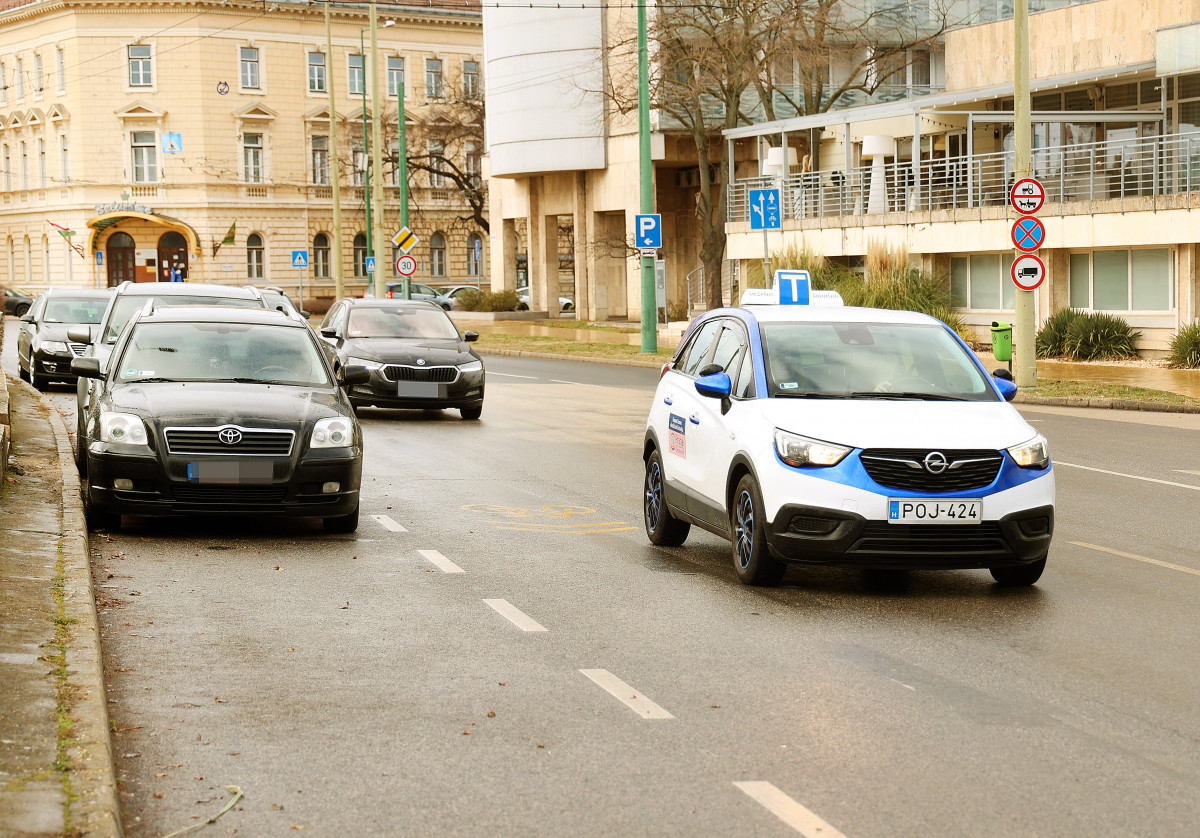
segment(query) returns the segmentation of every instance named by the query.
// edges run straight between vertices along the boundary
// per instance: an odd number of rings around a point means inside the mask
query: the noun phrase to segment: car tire
[[[770,555],[766,537],[766,521],[763,515],[763,503],[754,476],[746,474],[739,481],[735,489],[730,514],[731,536],[734,568],[740,582],[747,585],[768,586],[777,584],[782,577],[785,569],[784,563]]]
[[[528,304],[523,303],[519,303],[517,307],[517,311],[528,311],[529,309]]]
[[[1016,587],[1031,586],[1039,580],[1045,568],[1047,561],[1047,557],[1043,556],[1040,560],[1024,565],[1003,567],[994,567],[989,569],[994,580],[1000,585],[1008,587]]]
[[[86,453],[86,441],[80,432],[77,431],[74,449],[74,459],[79,477],[86,478],[88,473]]]
[[[643,506],[645,531],[651,543],[657,546],[675,547],[683,544],[690,531],[691,523],[680,520],[671,515],[665,499],[665,479],[660,454],[656,449],[646,461]]]
[[[29,374],[25,368],[18,362],[18,373],[20,379],[29,382]]]
[[[14,315],[18,318],[22,317],[26,313],[27,313],[30,307],[29,304],[20,304],[15,307],[14,311]]]
[[[471,421],[480,419],[483,410],[482,405],[472,407],[468,407],[460,408],[460,415],[463,420]]]
[[[359,507],[356,503],[354,510],[350,513],[346,515],[323,518],[323,524],[324,528],[327,532],[336,533],[351,533],[357,530],[359,522]]]
[[[38,374],[36,368],[36,360],[31,359],[31,364],[29,372],[29,381],[36,390],[40,391],[44,391],[48,384],[47,379]]]

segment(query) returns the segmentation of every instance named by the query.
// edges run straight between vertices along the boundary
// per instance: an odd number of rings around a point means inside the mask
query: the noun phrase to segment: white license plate
[[[979,524],[982,517],[982,499],[928,500],[927,499],[889,499],[889,523],[898,524]]]
[[[230,460],[214,460],[210,461],[192,462],[187,464],[187,473],[189,482],[207,484],[259,484],[272,482],[274,470],[273,461],[265,460],[250,461]]]
[[[435,382],[425,382],[399,381],[397,387],[397,396],[404,397],[433,399],[444,398],[443,385]]]

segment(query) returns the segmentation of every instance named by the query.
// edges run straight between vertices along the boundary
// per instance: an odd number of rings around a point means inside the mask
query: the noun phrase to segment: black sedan
[[[485,376],[482,358],[467,344],[478,339],[476,332],[461,333],[447,315],[435,302],[392,299],[343,299],[331,307],[319,330],[338,366],[365,366],[370,372],[370,381],[348,388],[349,399],[356,407],[367,406],[410,409],[458,409],[463,419],[474,420],[482,416]]]
[[[19,317],[24,315],[29,309],[34,301],[33,297],[15,289],[9,288],[0,288],[3,298],[3,310],[4,314],[13,315]]]
[[[119,527],[122,515],[239,514],[322,518],[329,532],[352,532],[358,525],[362,454],[361,431],[325,353],[305,321],[294,313],[225,307],[167,307],[135,314],[115,346],[105,373],[98,358],[76,358],[72,364],[78,374],[101,382],[89,407],[80,443],[89,476],[87,499],[91,523],[108,528]],[[341,381],[347,385],[366,380],[366,370],[344,366]]]
[[[99,323],[112,296],[111,290],[71,289],[48,289],[39,295],[31,309],[22,315],[17,344],[19,376],[41,391],[51,381],[74,382],[76,377],[70,370],[71,359],[82,355],[86,349],[86,344],[69,340],[67,331],[74,326],[91,326]]]

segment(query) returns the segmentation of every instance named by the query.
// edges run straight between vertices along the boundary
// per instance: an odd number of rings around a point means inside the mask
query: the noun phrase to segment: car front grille
[[[168,428],[165,432],[168,450],[172,455],[201,454],[212,454],[238,456],[286,456],[290,454],[295,436],[295,431],[280,429],[255,429],[237,428],[241,433],[241,440],[235,444],[225,444],[218,435],[222,428],[230,426],[208,428]]]
[[[914,555],[1006,555],[1011,552],[997,522],[992,521],[971,525],[904,525],[873,521],[865,525],[859,539],[849,552],[854,553],[916,556]]]
[[[233,486],[225,485],[198,485],[196,486],[176,486],[172,489],[175,500],[180,503],[215,507],[240,508],[251,506],[265,506],[281,504],[286,499],[287,491],[286,487]]]
[[[934,493],[959,492],[985,488],[995,480],[1003,460],[1002,454],[995,450],[941,450],[949,466],[939,474],[930,473],[923,465],[925,458],[936,449],[868,449],[863,451],[860,458],[864,467],[873,480],[881,486],[901,490]]]
[[[458,378],[458,368],[453,366],[423,367],[400,365],[389,365],[383,368],[384,375],[388,380],[397,382],[401,381],[451,383]]]

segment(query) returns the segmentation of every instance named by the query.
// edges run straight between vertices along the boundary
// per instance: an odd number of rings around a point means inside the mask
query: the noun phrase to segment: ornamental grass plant
[[[1087,312],[1070,309],[1064,309],[1047,318],[1035,338],[1037,357],[1060,357],[1075,361],[1114,359],[1137,357],[1136,341],[1142,338],[1142,333],[1133,329],[1126,321],[1115,315],[1104,312]]]
[[[1200,368],[1200,319],[1179,329],[1172,339],[1169,353],[1167,357],[1168,363],[1171,368],[1184,369],[1191,369]]]

